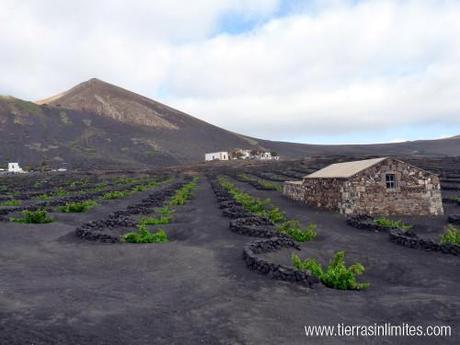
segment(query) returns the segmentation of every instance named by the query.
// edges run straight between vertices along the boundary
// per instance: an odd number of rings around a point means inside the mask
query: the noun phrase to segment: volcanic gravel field
[[[272,279],[248,268],[243,258],[243,248],[249,243],[258,239],[229,231],[230,218],[225,217],[210,183],[217,175],[214,170],[208,177],[202,174],[192,200],[176,208],[172,223],[160,226],[168,235],[170,242],[151,244],[108,243],[80,238],[76,229],[89,222],[99,220],[115,220],[115,226],[93,231],[119,235],[134,229],[116,225],[129,219],[138,220],[141,210],[138,205],[158,205],[190,177],[177,175],[174,180],[162,182],[153,188],[117,200],[103,201],[96,207],[84,213],[69,213],[51,212],[57,221],[47,224],[21,224],[7,221],[6,217],[17,213],[0,214],[4,218],[0,225],[0,345],[88,344],[109,345],[194,344],[460,344],[460,260],[458,256],[409,248],[390,242],[387,233],[357,229],[346,224],[344,217],[336,213],[312,208],[284,197],[277,191],[256,189],[252,184],[226,177],[239,188],[259,198],[268,198],[289,217],[297,219],[303,224],[317,223],[318,238],[298,245],[301,250],[288,247],[258,255],[265,260],[291,267],[290,257],[293,252],[303,258],[315,257],[325,265],[336,250],[346,250],[346,263],[361,262],[367,271],[358,279],[370,283],[368,290],[350,291],[330,289],[319,283],[310,288],[305,284]],[[306,337],[304,325],[362,325],[390,323],[396,325],[404,322],[415,325],[450,325],[454,329],[452,337]],[[437,237],[451,214],[460,214],[460,205],[451,202],[445,205],[447,216],[438,218],[404,217],[421,235]],[[260,172],[279,182],[282,171],[277,167],[272,169],[258,168],[252,172],[260,176]],[[449,189],[443,196],[454,199],[460,192]],[[113,215],[115,211],[124,211],[122,221]],[[232,171],[224,169],[223,173],[234,176]]]

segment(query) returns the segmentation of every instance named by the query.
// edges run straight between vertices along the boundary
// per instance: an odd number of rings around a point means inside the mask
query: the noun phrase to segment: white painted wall
[[[8,172],[18,173],[22,173],[23,171],[23,170],[19,165],[18,163],[14,162],[10,163],[8,163]]]
[[[207,153],[205,155],[205,161],[220,160],[227,160],[229,159],[229,155],[228,152],[224,151],[219,152]]]

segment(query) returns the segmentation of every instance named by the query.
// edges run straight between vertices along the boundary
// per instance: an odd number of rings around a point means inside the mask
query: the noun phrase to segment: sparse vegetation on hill
[[[294,253],[291,258],[294,267],[302,271],[310,271],[315,276],[320,279],[322,283],[331,288],[343,290],[360,290],[368,288],[369,284],[367,283],[361,283],[357,282],[356,277],[363,274],[365,270],[363,265],[359,263],[355,263],[348,267],[345,264],[345,251],[338,251],[325,270],[317,260],[312,258],[310,259],[303,260]]]

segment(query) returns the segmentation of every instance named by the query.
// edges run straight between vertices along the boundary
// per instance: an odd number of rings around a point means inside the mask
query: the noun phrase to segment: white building
[[[24,172],[22,168],[18,165],[20,164],[16,162],[12,162],[8,163],[8,172],[13,173],[22,173]]]
[[[229,156],[228,152],[224,151],[222,151],[220,152],[206,153],[205,156],[205,161],[222,160],[229,160]]]

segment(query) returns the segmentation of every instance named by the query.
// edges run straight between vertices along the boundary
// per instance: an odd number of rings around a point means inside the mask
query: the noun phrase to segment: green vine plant
[[[0,201],[0,206],[19,206],[23,203],[22,202],[21,200],[11,199],[12,200],[8,200],[1,202]]]
[[[139,224],[137,231],[128,233],[123,235],[122,239],[126,242],[131,243],[163,243],[168,242],[167,234],[163,229],[159,229],[155,232],[150,232],[145,224]]]
[[[169,201],[168,205],[171,206],[180,206],[185,204],[192,197],[192,193],[195,188],[196,188],[199,178],[200,177],[194,177],[192,181],[179,188]]]
[[[303,230],[297,220],[288,220],[277,226],[277,230],[282,233],[286,234],[296,241],[303,242],[312,240],[317,237],[316,224],[310,224]]]
[[[86,201],[76,202],[69,202],[63,205],[58,207],[59,212],[70,213],[80,213],[85,212],[97,206],[97,202],[96,202],[92,200],[84,200]]]
[[[411,229],[412,225],[405,224],[400,220],[394,220],[384,217],[379,217],[374,220],[375,224],[386,229],[398,229],[405,232]]]
[[[357,282],[357,276],[362,275],[365,271],[364,266],[360,263],[355,263],[348,267],[345,264],[345,251],[338,251],[330,262],[327,268],[324,270],[320,263],[314,258],[303,260],[296,254],[292,254],[291,259],[293,266],[297,269],[303,271],[310,271],[315,277],[319,278],[322,283],[328,287],[343,290],[361,290],[369,288],[369,283],[365,282]]]
[[[309,241],[317,237],[316,224],[310,224],[304,229],[301,227],[298,220],[290,219],[278,208],[273,205],[270,199],[258,199],[247,193],[241,191],[232,183],[222,176],[218,176],[218,182],[224,189],[228,191],[235,201],[242,205],[243,208],[249,212],[261,217],[269,219],[276,226],[276,230],[287,235],[293,239],[300,242]]]
[[[444,245],[449,244],[456,245],[460,245],[460,229],[456,227],[453,225],[449,224],[446,228],[445,232],[441,235],[440,240],[440,244]]]
[[[150,225],[156,225],[167,224],[171,223],[174,210],[170,208],[167,206],[158,209],[159,216],[157,217],[143,217],[139,222],[139,224]]]
[[[187,203],[193,197],[193,192],[197,186],[199,177],[195,177],[192,181],[184,185],[176,191],[172,197],[167,202],[166,206],[156,209],[157,216],[144,217],[139,220],[137,227],[137,231],[127,233],[122,236],[123,241],[131,243],[160,243],[167,242],[168,240],[166,232],[162,229],[158,229],[155,233],[148,230],[147,226],[152,225],[162,225],[171,223],[173,218],[172,218],[175,211],[174,206],[181,206]]]
[[[35,211],[25,210],[21,212],[22,217],[18,218],[12,217],[10,219],[11,222],[21,223],[34,224],[45,224],[53,222],[55,220],[51,217],[47,215],[49,214],[44,210],[37,210]]]

